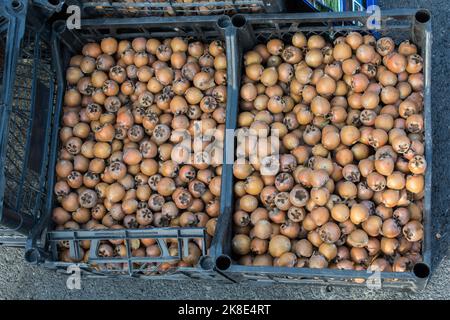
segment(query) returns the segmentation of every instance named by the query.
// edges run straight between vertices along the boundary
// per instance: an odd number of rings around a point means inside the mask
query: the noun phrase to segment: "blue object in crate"
[[[335,11],[333,12],[352,11],[363,11],[367,8],[372,5],[377,5],[378,0],[303,0],[303,3],[307,5],[310,8],[315,11],[323,11],[327,12]]]
[[[377,5],[378,0],[349,0],[345,1],[342,2],[344,2],[346,6],[344,8],[345,11],[361,11],[365,10],[369,7],[373,5]]]

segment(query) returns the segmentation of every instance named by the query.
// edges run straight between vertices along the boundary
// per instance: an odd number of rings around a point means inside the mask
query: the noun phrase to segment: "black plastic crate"
[[[234,43],[231,21],[228,16],[176,17],[172,18],[156,17],[119,19],[100,19],[82,20],[81,30],[68,30],[65,21],[54,22],[51,41],[53,69],[52,78],[57,81],[56,98],[50,113],[52,129],[40,131],[50,143],[49,149],[42,150],[50,154],[48,170],[43,176],[48,183],[45,202],[42,208],[42,214],[33,229],[28,239],[25,257],[28,262],[40,264],[52,269],[66,270],[73,264],[60,261],[58,254],[58,243],[63,242],[68,246],[72,257],[81,258],[80,241],[89,240],[91,244],[88,261],[77,264],[85,273],[94,276],[127,276],[172,279],[197,278],[223,280],[223,276],[212,269],[214,264],[205,249],[205,228],[164,228],[105,230],[72,230],[56,231],[50,217],[57,200],[52,191],[56,181],[55,168],[58,151],[60,150],[59,133],[66,82],[65,71],[71,56],[81,51],[82,46],[90,41],[98,41],[108,36],[113,36],[118,39],[132,39],[140,36],[145,37],[166,38],[178,36],[204,41],[220,39],[226,43],[227,63],[231,63],[233,48],[229,45]],[[187,242],[194,239],[201,241],[203,250],[199,265],[191,268],[177,268],[162,272],[157,268],[164,262],[177,260],[188,254]],[[156,258],[148,257],[141,258],[131,256],[132,239],[151,238],[156,240],[160,247],[162,255]],[[103,258],[98,255],[98,247],[101,240],[122,239],[127,247],[127,256],[122,258]],[[178,238],[178,256],[170,256],[163,239]],[[212,240],[210,252],[220,239],[217,234]],[[228,68],[226,78],[231,78],[232,69]],[[228,82],[228,95],[233,86],[233,82]],[[227,102],[227,109],[230,109],[230,102]]]
[[[79,5],[83,17],[134,17],[157,16],[184,16],[207,15],[236,14],[234,13],[253,13],[284,12],[284,0],[200,0],[196,1],[174,0],[159,0],[153,1],[131,0],[67,0],[67,4]]]
[[[215,269],[236,282],[255,281],[259,283],[284,283],[360,286],[375,284],[379,278],[382,286],[403,289],[420,290],[425,287],[431,272],[431,225],[432,221],[431,202],[431,171],[433,142],[432,137],[430,84],[431,70],[431,31],[430,12],[423,10],[401,9],[382,12],[382,30],[376,30],[375,36],[389,36],[398,40],[410,39],[417,45],[424,60],[424,75],[425,79],[424,98],[425,136],[425,150],[428,166],[425,178],[424,225],[425,235],[422,247],[423,263],[416,264],[411,272],[383,272],[378,276],[366,271],[277,267],[259,267],[238,265],[233,259],[231,247],[232,232],[232,216],[234,212],[234,178],[231,165],[224,174],[224,190],[228,192],[227,201],[224,205],[224,211],[219,219],[218,225],[221,229],[222,243],[215,248]],[[238,31],[235,46],[238,50],[235,54],[234,78],[232,80],[239,89],[242,66],[242,54],[256,44],[275,38],[290,40],[294,32],[301,31],[308,35],[320,34],[330,40],[351,31],[370,32],[365,25],[369,15],[363,12],[346,12],[342,13],[303,13],[259,15],[234,15],[231,21]],[[234,110],[227,110],[233,115],[226,121],[232,128],[236,128],[236,119],[239,112],[239,92],[229,100]],[[228,161],[234,161],[235,144],[227,143],[225,153]]]
[[[49,46],[42,41],[43,34],[39,30],[39,24],[26,24],[26,17],[29,3],[25,0],[15,0],[0,3],[0,32],[2,45],[0,55],[2,76],[1,77],[1,88],[0,161],[0,244],[12,246],[24,246],[27,235],[33,223],[40,215],[39,209],[45,189],[45,175],[47,160],[46,155],[36,150],[36,143],[44,143],[36,133],[42,127],[45,131],[46,123],[46,109],[50,104],[49,91],[50,57],[44,53],[49,51]]]

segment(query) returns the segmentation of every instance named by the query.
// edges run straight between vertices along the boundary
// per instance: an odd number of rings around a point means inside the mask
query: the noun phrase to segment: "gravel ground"
[[[432,93],[434,154],[433,167],[433,219],[440,222],[435,224],[433,234],[441,234],[443,238],[433,244],[433,275],[426,290],[419,293],[402,292],[387,290],[370,290],[351,288],[335,288],[329,292],[320,287],[312,286],[280,285],[271,286],[269,290],[261,290],[260,286],[246,284],[244,285],[208,283],[204,281],[144,281],[136,279],[82,279],[81,290],[69,290],[66,286],[66,276],[40,268],[24,264],[22,250],[10,248],[0,248],[0,299],[136,299],[284,299],[418,299],[450,299],[450,263],[448,246],[448,213],[450,206],[450,194],[447,192],[450,172],[450,142],[448,138],[450,113],[446,112],[446,102],[449,92],[446,77],[450,73],[448,60],[450,51],[450,42],[448,35],[450,16],[450,3],[445,0],[380,0],[382,8],[422,7],[431,10],[433,22],[433,56]]]
[[[275,285],[267,287],[245,284],[227,284],[209,283],[205,281],[148,281],[136,279],[123,279],[119,280],[105,279],[81,279],[81,290],[69,290],[66,286],[67,277],[38,267],[34,267],[24,264],[20,250],[9,248],[0,248],[0,299],[47,299],[52,300],[61,299],[65,300],[76,299],[98,300],[103,299],[172,299],[176,300],[189,299],[215,299],[219,300],[234,299],[253,299],[258,300],[269,299],[328,299],[332,300],[343,299],[405,299],[409,300],[442,299],[449,299],[450,260],[446,259],[437,269],[426,290],[417,294],[409,292],[401,292],[389,290],[379,290],[375,291],[363,289],[334,287],[331,292],[327,292],[324,287],[291,285]]]

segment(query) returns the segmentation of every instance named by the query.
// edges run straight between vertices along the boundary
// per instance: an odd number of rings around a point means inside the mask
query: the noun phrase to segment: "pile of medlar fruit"
[[[53,188],[60,206],[53,210],[53,220],[56,224],[56,230],[145,228],[164,227],[205,227],[207,234],[207,248],[214,233],[219,209],[227,92],[226,87],[226,59],[224,43],[217,40],[207,44],[178,37],[163,40],[140,38],[119,41],[109,36],[98,43],[87,43],[82,49],[82,54],[72,57],[66,73],[67,87],[64,98],[62,124],[59,134],[61,147],[56,167],[57,182]],[[137,239],[130,242],[133,257],[160,257],[161,251],[155,239]],[[202,253],[202,240],[189,242],[189,256],[173,264],[161,264],[162,269],[174,266],[194,266]],[[105,257],[127,256],[127,249],[123,240],[110,240],[101,244],[98,254]],[[61,260],[74,261],[68,251],[67,243],[61,242]],[[167,240],[171,256],[179,255],[177,239]],[[80,243],[84,254],[83,260],[87,262],[90,242],[84,241]]]
[[[278,39],[271,39],[265,44],[259,44],[244,55],[244,72],[240,94],[240,111],[238,122],[240,133],[244,138],[238,141],[236,160],[234,167],[236,205],[233,218],[234,226],[233,251],[241,265],[321,268],[405,272],[422,259],[421,245],[424,234],[422,221],[426,163],[424,155],[423,76],[423,60],[414,44],[405,40],[397,46],[391,38],[385,37],[376,40],[373,36],[353,32],[338,37],[331,43],[321,35],[314,34],[308,37],[300,32],[293,34],[290,44]]]

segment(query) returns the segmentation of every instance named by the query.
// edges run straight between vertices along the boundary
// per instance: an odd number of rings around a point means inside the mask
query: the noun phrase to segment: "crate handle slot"
[[[225,29],[231,25],[231,20],[229,16],[224,15],[220,17],[217,22],[218,27],[222,29]]]
[[[418,262],[420,263],[417,263],[413,266],[412,273],[416,280],[415,283],[415,289],[419,291],[424,290],[428,282],[431,273],[431,269],[429,265],[423,262]]]
[[[244,46],[243,46],[245,50],[247,50],[253,47],[256,43],[255,32],[254,34],[253,29],[252,27],[245,16],[241,14],[237,14],[233,16],[231,20],[233,25],[237,30],[238,28],[238,34],[239,42],[245,44]]]
[[[216,258],[215,265],[217,269],[221,271],[225,271],[231,267],[232,262],[231,258],[227,255],[225,255],[223,254]]]
[[[428,265],[428,264],[420,262],[420,263],[415,264],[413,268],[413,272],[416,277],[421,279],[425,279],[429,277],[431,271],[429,266]]]
[[[202,269],[210,271],[213,270],[215,265],[213,260],[211,257],[207,256],[202,256],[200,259],[199,264]]]
[[[245,16],[241,14],[237,14],[233,16],[231,20],[233,24],[236,28],[240,28],[245,26],[247,22]]]
[[[431,18],[431,14],[430,14],[429,10],[421,9],[422,10],[418,10],[415,15],[415,19],[417,23],[420,23],[424,24],[428,22]]]

